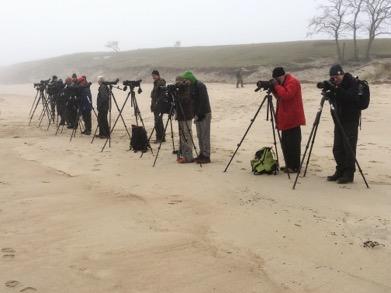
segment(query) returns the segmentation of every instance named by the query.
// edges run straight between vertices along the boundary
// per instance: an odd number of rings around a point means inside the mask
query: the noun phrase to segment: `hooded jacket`
[[[342,122],[358,122],[361,114],[361,112],[358,106],[359,100],[359,95],[358,97],[359,89],[358,82],[350,73],[346,73],[341,84],[337,88],[335,92],[335,97],[330,101],[334,104],[338,116]]]
[[[273,92],[277,99],[276,121],[277,125],[277,129],[282,131],[287,130],[298,127],[298,126],[305,125],[306,121],[304,111],[302,96],[301,86],[299,80],[292,75],[287,73],[284,83],[281,85],[279,84],[275,86]]]
[[[206,114],[211,113],[211,109],[209,97],[206,85],[200,81],[196,79],[196,78],[192,72],[188,71],[185,72],[185,73],[181,75],[181,77],[187,80],[191,81],[191,94],[194,104],[193,103],[194,110],[194,114],[198,117],[204,117]]]

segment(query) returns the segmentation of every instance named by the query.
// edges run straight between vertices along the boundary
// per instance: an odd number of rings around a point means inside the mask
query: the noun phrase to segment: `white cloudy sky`
[[[309,20],[314,14],[319,3],[312,0],[198,0],[168,0],[164,1],[152,0],[65,0],[9,0],[0,2],[0,29],[1,43],[0,65],[2,65],[78,52],[107,50],[104,46],[108,40],[118,40],[122,50],[142,48],[172,46],[177,39],[182,41],[183,46],[253,43],[300,40],[305,39]]]

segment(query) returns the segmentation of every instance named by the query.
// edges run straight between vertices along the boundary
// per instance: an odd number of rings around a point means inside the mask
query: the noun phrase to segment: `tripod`
[[[40,85],[37,89],[36,97],[35,98],[32,106],[30,110],[30,114],[29,123],[28,125],[31,125],[31,123],[34,117],[39,105],[42,104],[42,110],[39,116],[39,123],[38,127],[40,127],[42,123],[44,118],[47,117],[50,125],[51,121],[51,116],[50,111],[45,93],[45,87],[44,87]]]
[[[253,118],[244,135],[238,145],[235,151],[225,169],[224,172],[227,172],[232,162],[249,132],[253,125],[261,110],[263,106],[267,103],[266,116],[266,121],[270,120],[272,129],[275,150],[278,167],[279,165],[279,160],[277,144],[277,136],[279,140],[281,146],[282,145],[281,141],[282,141],[281,135],[279,131],[275,128],[276,114],[275,109],[273,103],[273,98],[271,94],[271,89],[268,89],[264,98],[261,104],[255,114]],[[285,153],[282,147],[282,151],[285,163],[286,163]],[[290,180],[290,174],[288,168],[286,168],[288,177]],[[277,174],[278,170],[274,173]],[[257,92],[260,88],[256,90]]]
[[[136,96],[135,87],[130,85],[130,90],[121,108],[120,108],[114,95],[112,91],[113,86],[110,84],[110,96],[111,96],[109,109],[110,121],[110,133],[103,146],[101,152],[103,152],[109,142],[109,147],[111,147],[111,136],[120,118],[122,120],[123,124],[128,135],[131,140],[131,134],[130,134],[124,118],[122,114],[130,98],[131,103],[131,107],[133,107],[134,111],[134,115],[136,120],[136,124],[138,127],[140,121],[143,127],[145,127],[137,101]],[[111,99],[113,100],[118,112],[118,115],[114,123],[111,127],[111,110],[112,106]],[[139,87],[138,93],[142,92],[141,88]],[[126,92],[127,87],[123,88]],[[96,134],[98,127],[95,132]],[[150,147],[151,151],[152,153],[152,149]]]
[[[172,118],[174,115],[175,111],[178,111],[177,107],[178,108],[184,118],[184,111],[183,106],[179,100],[178,96],[175,94],[171,94],[170,98],[171,102],[170,110],[168,114],[168,118],[165,125],[164,129],[163,136],[165,136],[168,126],[169,122],[171,126],[171,135],[173,146],[173,153],[177,153],[178,156],[179,154],[180,153],[175,150],[174,137],[173,129],[172,124]],[[158,159],[163,141],[161,141],[159,145],[158,149],[153,165],[154,168]],[[182,127],[180,127],[180,139],[184,138],[187,144],[188,142],[187,138]],[[194,137],[190,136],[191,142],[195,152],[195,153],[198,158],[198,151],[193,138]],[[187,133],[191,134],[190,127],[186,121],[186,123]],[[202,165],[200,162],[200,166],[202,167]]]
[[[174,138],[174,134],[172,120],[173,112],[172,114],[171,111],[171,105],[170,107],[170,111],[168,114],[168,119],[170,124],[171,136],[173,150],[172,153],[174,154],[178,154],[178,150],[176,150]],[[155,125],[148,139],[148,145],[150,145],[150,142],[156,130],[156,125]],[[165,113],[160,113],[159,115],[159,119],[162,119]],[[140,156],[140,158],[142,158],[144,154],[144,151]],[[165,136],[166,132],[165,130],[163,136]],[[174,110],[172,111],[175,111],[175,107]],[[169,114],[171,113],[171,115]]]
[[[349,152],[353,155],[355,162],[364,181],[367,188],[369,188],[369,186],[365,176],[355,154],[353,149],[345,132],[339,117],[336,111],[334,104],[330,101],[329,92],[322,90],[322,97],[319,109],[316,115],[311,132],[310,131],[310,136],[307,143],[306,148],[301,161],[299,170],[298,171],[294,182],[293,189],[295,189],[297,185],[298,179],[305,162],[306,160],[306,164],[304,172],[303,177],[306,177],[310,161],[311,156],[315,142],[316,137],[325,102],[328,101],[330,105],[331,113],[332,117],[335,121],[336,125],[341,133],[345,144],[348,148]]]

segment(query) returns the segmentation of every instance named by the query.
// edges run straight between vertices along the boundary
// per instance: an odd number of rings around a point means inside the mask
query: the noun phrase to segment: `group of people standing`
[[[211,162],[211,142],[210,138],[212,114],[209,96],[207,88],[205,84],[196,78],[192,71],[187,71],[176,78],[177,93],[176,98],[175,117],[178,122],[179,137],[180,145],[180,152],[176,162],[181,164],[194,163],[207,164]],[[155,143],[160,143],[165,141],[165,137],[163,121],[164,113],[161,108],[161,102],[165,99],[166,91],[162,88],[166,85],[166,81],[162,78],[157,70],[152,71],[152,78],[154,82],[154,86],[151,95],[151,110],[154,114],[154,120],[156,135]],[[192,129],[193,121],[196,127],[199,149],[198,157],[194,158],[193,149],[196,150],[193,137]]]
[[[334,133],[334,141],[333,152],[336,163],[336,172],[332,175],[327,177],[328,181],[344,184],[353,182],[356,169],[356,150],[357,146],[359,121],[361,116],[361,111],[359,105],[359,81],[349,73],[345,73],[341,65],[334,65],[330,68],[329,75],[332,86],[330,102],[336,110],[332,113],[335,126]],[[282,147],[286,165],[284,169],[286,172],[295,173],[300,172],[301,156],[301,126],[306,124],[300,81],[293,75],[285,72],[284,68],[278,67],[273,70],[271,84],[272,82],[272,92],[277,102],[276,119],[277,129],[282,133]],[[336,118],[340,121],[340,128],[336,120]]]
[[[178,122],[180,149],[177,162],[181,164],[196,163],[207,164],[211,162],[211,128],[212,114],[210,101],[206,85],[195,77],[191,71],[187,71],[176,78],[177,91],[176,96],[175,118]],[[336,171],[333,175],[328,177],[328,181],[335,181],[341,184],[353,182],[355,170],[355,158],[358,135],[358,129],[361,112],[357,105],[359,86],[357,80],[349,73],[345,73],[341,65],[334,65],[330,70],[330,80],[335,87],[333,103],[344,133],[335,126],[333,154],[337,164]],[[278,67],[273,70],[271,83],[272,87],[271,91],[277,101],[276,114],[276,126],[282,137],[282,147],[286,165],[283,170],[290,173],[299,172],[301,160],[301,126],[306,124],[300,81],[293,75],[285,72],[284,68]],[[57,111],[61,120],[60,125],[67,124],[68,128],[77,128],[81,116],[83,118],[85,129],[82,134],[91,135],[91,113],[93,109],[90,85],[85,76],[78,77],[74,74],[65,80],[64,85],[55,75],[52,80],[51,95],[57,106]],[[152,71],[153,87],[151,94],[151,111],[154,115],[154,127],[156,135],[155,143],[162,143],[166,140],[163,120],[165,112],[161,108],[161,101],[165,99],[167,94],[166,82],[157,70]],[[107,116],[110,108],[110,89],[101,75],[98,79],[99,87],[97,99],[97,116],[99,131],[98,137],[107,138],[111,135]],[[195,123],[199,149],[198,157],[194,157],[194,152],[198,150],[194,141],[192,127]],[[238,73],[238,86],[242,84],[242,75]],[[348,137],[349,143],[344,142],[343,133]]]

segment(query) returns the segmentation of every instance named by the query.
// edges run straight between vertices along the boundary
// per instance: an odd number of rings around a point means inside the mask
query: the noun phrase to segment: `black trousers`
[[[79,121],[76,121],[77,117],[77,110],[75,106],[71,104],[68,104],[66,107],[66,115],[67,125],[74,126],[75,121],[76,123]]]
[[[236,87],[239,88],[239,84],[242,88],[244,87],[244,83],[242,78],[238,79],[237,80]]]
[[[355,166],[355,160],[358,137],[359,120],[351,122],[342,122],[342,127],[348,139],[350,146],[345,142],[344,138],[342,133],[337,125],[335,125],[334,134],[334,141],[333,152],[335,160],[337,164],[336,170],[338,174],[348,176],[353,176],[356,169]]]
[[[156,140],[163,140],[165,139],[164,134],[164,132],[163,115],[162,115],[158,112],[154,112],[154,122],[156,134]]]
[[[58,100],[57,103],[57,112],[61,119],[60,120],[60,124],[64,124],[66,119],[66,105],[64,101]]]
[[[301,126],[287,130],[282,131],[282,147],[285,157],[286,163],[286,167],[291,169],[295,171],[300,168],[301,154],[301,138],[302,140],[301,131]]]
[[[110,134],[109,124],[108,121],[107,117],[108,113],[108,110],[100,110],[98,113],[98,117],[99,135],[102,136],[109,136]]]
[[[91,117],[91,111],[86,112],[82,113],[82,117],[84,122],[85,127],[85,131],[91,133],[92,124]]]

